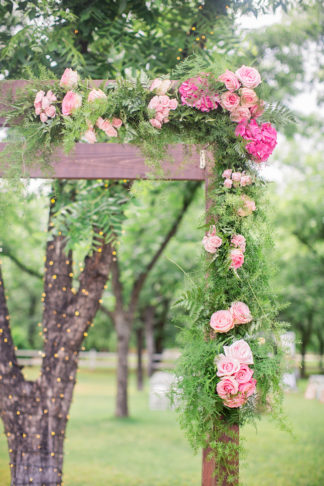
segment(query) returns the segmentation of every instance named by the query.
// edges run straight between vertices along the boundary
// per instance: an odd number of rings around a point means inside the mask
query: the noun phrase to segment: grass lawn
[[[176,415],[172,412],[153,412],[148,410],[148,392],[136,392],[134,384],[134,376],[131,377],[130,396],[130,404],[131,418],[124,420],[113,418],[115,377],[111,373],[100,370],[93,372],[84,370],[80,372],[67,433],[65,467],[65,486],[196,486],[200,485],[201,456],[194,456],[178,426]],[[294,438],[282,432],[267,419],[261,420],[257,433],[253,427],[245,427],[240,435],[246,439],[247,457],[241,465],[241,484],[247,486],[324,486],[324,405],[316,401],[305,401],[301,392],[287,395],[285,401],[285,409],[294,430]],[[6,439],[2,433],[0,439],[0,486],[10,485]]]

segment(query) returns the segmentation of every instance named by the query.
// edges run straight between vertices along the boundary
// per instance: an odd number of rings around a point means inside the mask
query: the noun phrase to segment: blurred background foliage
[[[298,119],[297,125],[288,127],[282,135],[270,169],[265,170],[266,175],[277,183],[270,187],[270,212],[273,219],[277,248],[272,257],[279,270],[273,284],[280,301],[292,303],[282,311],[282,318],[289,321],[297,333],[301,353],[311,350],[324,354],[323,294],[324,286],[324,191],[322,183],[324,174],[322,116],[324,66],[323,45],[324,35],[323,6],[320,0],[298,1],[251,0],[164,1],[145,2],[140,0],[90,1],[4,1],[0,1],[0,61],[2,77],[10,79],[37,76],[41,66],[60,76],[66,65],[76,68],[83,77],[110,78],[146,70],[151,77],[172,71],[179,61],[198,50],[206,56],[225,55],[231,62],[257,66],[269,86],[269,95],[293,108]],[[42,274],[48,199],[46,185],[44,189],[31,190],[26,200],[7,199],[0,222],[0,243],[15,342],[19,348],[40,348],[41,342],[37,325],[41,318]],[[135,330],[142,326],[145,309],[154,306],[156,346],[175,347],[176,328],[172,322],[172,305],[184,285],[184,272],[194,272],[203,232],[198,229],[204,206],[204,194],[201,188],[188,209],[177,233],[148,277],[139,302]],[[133,278],[159,245],[179,207],[185,183],[137,182],[133,187],[120,240],[118,254],[126,300]],[[103,299],[103,306],[85,343],[86,349],[115,350],[116,340],[113,325],[105,311],[113,309],[115,299],[109,284]],[[262,25],[264,15],[272,16],[272,22]],[[250,27],[258,15],[262,26]]]

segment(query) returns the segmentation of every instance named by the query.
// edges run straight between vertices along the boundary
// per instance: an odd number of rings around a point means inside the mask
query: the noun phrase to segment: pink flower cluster
[[[238,209],[238,211],[237,211],[239,216],[244,217],[251,215],[256,209],[256,207],[255,202],[246,195],[241,195],[241,198],[243,202],[243,206]]]
[[[227,188],[231,188],[233,184],[235,188],[236,187],[240,186],[239,185],[242,187],[250,185],[253,183],[252,177],[250,175],[246,175],[244,171],[242,172],[233,172],[232,169],[227,169],[223,172],[222,177],[225,178],[224,182],[224,186]]]
[[[230,257],[231,261],[230,268],[235,269],[235,270],[239,268],[243,265],[244,261],[244,254],[246,245],[246,241],[243,235],[234,235],[231,240],[231,243],[235,248],[230,251]]]
[[[237,408],[243,406],[249,397],[255,393],[257,381],[253,377],[254,371],[248,365],[253,363],[253,357],[251,349],[247,342],[243,340],[235,341],[231,346],[224,346],[224,354],[220,354],[216,359],[217,369],[217,376],[221,378],[216,388],[217,393],[224,401],[224,405],[230,408]]]
[[[178,107],[178,103],[176,99],[171,99],[166,95],[156,95],[151,99],[147,109],[154,110],[154,117],[149,120],[151,124],[154,128],[161,129],[163,123],[169,122],[168,118],[170,110],[174,110]]]
[[[81,107],[82,103],[82,98],[79,94],[72,91],[68,91],[63,99],[62,104],[62,114],[65,116],[69,116],[73,113],[79,108]]]
[[[208,81],[208,73],[206,74],[202,73],[201,75],[193,78],[190,78],[181,84],[179,88],[179,92],[181,96],[181,101],[183,105],[187,105],[195,108],[203,112],[208,112],[217,108],[220,101],[220,98],[218,94],[210,89]]]
[[[260,116],[264,110],[264,104],[262,100],[259,100],[257,95],[253,89],[257,87],[261,82],[261,78],[259,73],[255,68],[243,66],[234,72],[227,70],[223,74],[218,77],[218,81],[224,83],[227,90],[220,97],[220,103],[224,110],[229,111],[231,120],[238,123],[251,118]],[[238,90],[238,94],[234,92]]]
[[[77,86],[79,80],[79,76],[77,72],[78,71],[74,71],[70,68],[66,68],[61,78],[60,82],[60,86],[64,88],[70,89],[76,86]]]
[[[220,310],[212,314],[210,321],[210,327],[216,332],[221,333],[225,333],[234,328],[234,326],[251,322],[253,318],[251,314],[248,306],[242,302],[238,301],[232,303],[230,309],[226,310]]]
[[[167,79],[166,80],[162,80],[158,78],[157,78],[153,80],[150,87],[150,91],[154,91],[156,94],[161,95],[165,95],[170,88],[172,83],[172,81]]]
[[[252,120],[248,123],[244,121],[238,124],[235,131],[235,136],[240,136],[249,141],[246,147],[247,152],[251,154],[252,158],[255,162],[262,162],[267,160],[272,153],[277,143],[277,133],[274,127],[269,123],[264,123],[260,125],[254,120]]]
[[[54,118],[56,114],[56,107],[52,103],[57,100],[56,96],[51,92],[53,91],[48,91],[46,95],[43,90],[37,92],[34,102],[35,114],[40,116],[40,120],[44,123],[50,118]]]
[[[214,224],[210,229],[208,233],[203,238],[202,243],[206,251],[213,254],[216,253],[217,249],[222,245],[222,239],[218,236],[216,234],[216,228]]]

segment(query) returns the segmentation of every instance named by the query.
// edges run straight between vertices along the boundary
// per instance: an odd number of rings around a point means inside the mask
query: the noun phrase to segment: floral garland
[[[88,82],[80,82],[77,72],[67,67],[58,85],[53,83],[44,90],[44,82],[31,88],[27,103],[25,93],[16,103],[8,119],[23,117],[23,122],[16,128],[25,166],[34,162],[35,152],[46,161],[56,145],[62,145],[69,151],[79,139],[91,143],[114,140],[139,145],[149,162],[162,160],[170,143],[182,142],[208,148],[214,155],[213,179],[208,196],[214,202],[207,214],[206,234],[202,241],[203,249],[201,271],[179,302],[184,310],[181,334],[183,352],[177,368],[178,382],[175,394],[182,424],[194,448],[211,446],[221,469],[223,461],[229,467],[229,458],[234,456],[235,446],[218,440],[229,432],[228,425],[253,420],[267,407],[278,417],[280,413],[281,388],[279,335],[283,325],[276,321],[277,307],[269,285],[271,270],[265,251],[272,245],[262,205],[264,182],[258,171],[258,166],[268,160],[277,143],[277,132],[271,122],[285,122],[283,109],[274,109],[262,99],[263,85],[259,72],[253,67],[242,66],[234,72],[220,67],[220,63],[208,65],[198,57],[181,64],[172,76],[180,80],[176,83],[166,79],[156,79],[152,82],[143,75],[134,80],[118,80],[116,84],[94,89]],[[190,325],[183,326],[190,314]]]

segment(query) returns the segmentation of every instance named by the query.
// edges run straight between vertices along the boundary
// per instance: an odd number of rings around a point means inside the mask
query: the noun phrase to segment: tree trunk
[[[148,359],[147,369],[148,377],[151,377],[154,371],[154,319],[155,309],[153,306],[149,306],[144,310],[145,326],[146,343],[147,355],[147,361]]]
[[[129,343],[132,326],[132,317],[126,313],[122,312],[115,314],[115,325],[117,336],[117,384],[116,407],[115,413],[116,417],[128,417],[129,413],[128,406],[128,359]]]
[[[319,356],[320,354],[319,363],[319,369],[322,373],[323,369],[323,364],[324,346],[324,340],[321,331],[319,330],[317,334],[318,334],[319,346]]]
[[[137,350],[137,390],[142,392],[143,388],[143,365],[142,361],[143,343],[143,328],[139,328],[136,330]]]
[[[305,359],[307,343],[306,341],[306,337],[304,338],[303,336],[301,344],[301,378],[306,378],[306,366]]]

